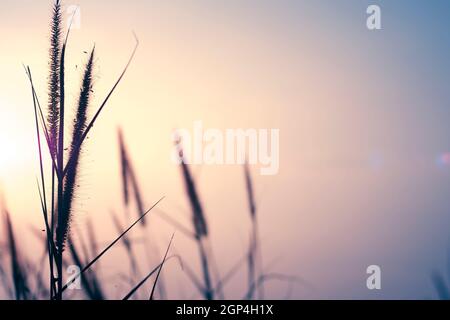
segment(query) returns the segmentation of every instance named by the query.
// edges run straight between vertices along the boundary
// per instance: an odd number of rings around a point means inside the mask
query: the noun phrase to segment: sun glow
[[[0,172],[4,172],[10,165],[10,164],[14,162],[14,157],[11,151],[12,151],[12,146],[8,139],[6,138],[4,134],[3,133],[0,137]]]
[[[12,169],[22,161],[17,153],[17,149],[14,143],[10,138],[11,137],[6,136],[3,131],[0,136],[0,176],[4,178],[4,176],[8,174]]]
[[[20,120],[20,117],[18,113],[12,111],[6,103],[0,102],[0,177],[3,179],[14,171],[23,169],[26,164],[30,165],[34,143],[32,132],[23,128],[28,124]]]

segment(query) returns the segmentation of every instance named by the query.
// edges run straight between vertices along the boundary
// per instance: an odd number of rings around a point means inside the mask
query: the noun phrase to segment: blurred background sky
[[[92,106],[97,108],[121,71],[134,45],[132,30],[139,36],[140,44],[136,59],[93,130],[83,156],[81,185],[77,199],[76,224],[81,227],[91,218],[103,242],[115,237],[109,211],[123,212],[116,128],[122,127],[145,197],[146,207],[165,195],[162,208],[183,223],[189,225],[189,210],[179,169],[169,160],[172,148],[171,133],[176,128],[192,128],[194,120],[202,120],[206,128],[280,128],[280,172],[274,176],[259,176],[257,168],[253,168],[264,259],[269,270],[303,277],[315,286],[314,292],[297,285],[290,298],[386,298],[391,299],[436,298],[430,276],[435,269],[450,277],[447,261],[450,254],[450,160],[450,110],[450,2],[443,0],[428,1],[292,0],[233,0],[109,1],[65,0],[64,5],[80,5],[81,27],[72,32],[67,54],[68,103],[74,104],[87,51],[96,44],[95,95]],[[36,252],[36,238],[29,231],[31,226],[43,228],[35,179],[38,172],[31,94],[21,63],[30,64],[41,100],[45,101],[51,1],[2,0],[0,14],[0,37],[3,43],[0,56],[0,188],[21,237],[21,249],[31,256]],[[223,273],[245,252],[250,224],[242,168],[238,166],[195,166],[193,170],[211,229],[213,250]],[[166,273],[170,298],[191,297],[192,287],[176,266],[169,266]],[[150,220],[154,242],[165,247],[173,228],[155,215]],[[369,291],[366,287],[366,267],[374,263],[382,268],[382,291]],[[194,245],[179,233],[175,239],[175,248],[195,267],[198,259]],[[371,4],[380,5],[382,14],[382,30],[371,31],[366,28],[366,8]],[[242,297],[244,270],[227,287],[227,297]],[[115,252],[101,261],[106,274],[121,267],[120,253]],[[268,284],[268,298],[285,298],[286,284]]]

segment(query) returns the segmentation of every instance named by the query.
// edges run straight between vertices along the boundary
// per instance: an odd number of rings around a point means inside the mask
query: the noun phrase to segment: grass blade
[[[139,273],[137,261],[135,256],[131,241],[130,240],[125,234],[122,239],[124,245],[127,252],[127,253],[130,263],[131,270],[133,274],[137,274]],[[111,214],[112,216],[113,222],[119,234],[121,234],[125,231],[121,224],[117,216],[112,212]]]
[[[154,208],[165,198],[163,197],[158,201],[148,210],[144,213],[129,227],[120,235],[112,242],[99,254],[82,269],[78,275],[74,276],[72,280],[67,283],[63,286],[62,291],[66,290],[68,286],[72,283],[87,270],[94,264],[110,249],[124,236],[137,224],[138,224],[143,217],[144,217]]]
[[[162,262],[161,263],[153,285],[149,300],[154,300],[154,295],[156,286],[160,275],[165,262],[166,262],[167,256],[169,251],[175,234],[173,234],[170,241],[165,254]]]
[[[188,166],[186,162],[180,140],[176,144],[179,149],[180,165],[185,186],[186,193],[191,206],[193,227],[194,227],[196,240],[199,251],[203,276],[205,292],[205,298],[211,301],[214,297],[214,293],[212,285],[209,261],[208,260],[208,253],[205,247],[205,242],[208,235],[208,230],[206,221],[196,187]]]
[[[26,74],[29,80],[31,88],[32,88],[33,96],[33,100],[34,98],[39,112],[39,116],[46,140],[46,142],[50,155],[52,154],[51,150],[51,146],[49,132],[47,127],[45,121],[41,106],[34,85],[30,69],[28,66],[23,65]],[[52,163],[55,168],[57,168],[57,164],[55,158],[51,156]],[[57,170],[56,172],[58,174],[59,174]]]

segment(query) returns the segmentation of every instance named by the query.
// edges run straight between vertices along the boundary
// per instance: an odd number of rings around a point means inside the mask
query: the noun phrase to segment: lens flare
[[[450,167],[450,152],[445,152],[438,157],[437,162],[439,166],[444,167]]]

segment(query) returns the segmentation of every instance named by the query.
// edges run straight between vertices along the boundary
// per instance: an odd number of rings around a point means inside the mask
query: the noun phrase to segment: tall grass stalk
[[[85,68],[76,114],[73,125],[73,130],[69,156],[74,159],[71,164],[64,178],[63,191],[63,195],[61,205],[61,210],[58,216],[58,222],[56,235],[57,237],[57,246],[61,253],[64,249],[64,245],[69,231],[71,216],[72,218],[72,204],[77,182],[77,177],[81,148],[75,148],[79,141],[86,126],[88,107],[91,95],[92,87],[92,77],[94,53],[95,49],[92,50]]]
[[[192,215],[192,221],[195,233],[195,237],[199,251],[201,267],[203,272],[204,288],[204,297],[208,300],[214,300],[214,291],[211,277],[209,257],[206,247],[206,242],[208,235],[208,229],[202,206],[199,198],[195,184],[185,159],[184,156],[180,141],[178,141],[177,145],[179,149],[179,157],[181,170],[187,196],[191,207]]]
[[[129,198],[130,186],[134,196],[134,198],[138,214],[142,213],[144,208],[143,201],[143,197],[142,197],[139,185],[133,166],[131,162],[121,128],[118,131],[118,137],[120,153],[120,159],[122,179],[123,193],[123,197],[125,206],[129,206]],[[145,219],[143,219],[142,223],[145,227]]]
[[[63,44],[61,40],[62,21],[61,14],[61,0],[54,1],[51,25],[48,90],[48,112],[45,120],[32,79],[30,69],[26,68],[32,90],[38,136],[39,154],[42,186],[38,187],[41,200],[41,205],[46,225],[46,233],[48,244],[50,271],[50,294],[52,298],[62,300],[63,284],[63,253],[69,230],[72,213],[72,205],[75,189],[80,154],[83,143],[112,95],[124,76],[134,57],[138,46],[138,42],[136,37],[136,44],[130,57],[122,72],[94,115],[90,122],[87,122],[87,112],[92,86],[93,50],[86,65],[77,108],[76,116],[73,122],[73,130],[67,162],[64,164],[65,106],[65,64],[66,50],[71,27],[69,26]],[[52,162],[51,206],[50,211],[48,208],[42,161],[43,157],[41,148],[39,131],[43,129]],[[54,271],[54,264],[56,268],[56,275]]]
[[[144,207],[144,201],[140,189],[136,172],[134,169],[132,161],[126,145],[122,130],[119,127],[118,132],[118,138],[120,158],[120,163],[122,180],[123,198],[125,207],[128,208],[130,201],[130,192],[132,192],[134,196],[134,200],[138,215],[141,213]],[[160,297],[165,297],[165,287],[163,278],[161,275],[158,285],[158,289]],[[145,219],[142,219],[142,225],[144,232],[145,230],[144,237],[145,245],[146,249],[150,248],[148,234],[145,229],[146,226]],[[153,246],[155,252],[159,257],[159,251],[157,246]],[[133,262],[135,268],[137,264]],[[117,222],[115,222],[116,226]]]
[[[57,160],[57,164],[59,170],[57,192],[57,215],[56,238],[56,244],[57,250],[56,255],[57,277],[57,285],[58,289],[57,296],[57,300],[62,300],[63,266],[63,255],[64,247],[67,235],[70,211],[66,211],[66,200],[69,198],[65,196],[64,191],[65,174],[63,174],[62,169],[64,166],[64,133],[65,129],[64,125],[65,113],[65,54],[72,21],[71,21],[63,44],[61,49],[59,71],[59,118],[58,135]],[[74,162],[78,161],[78,157],[75,161]]]
[[[262,273],[262,261],[258,226],[257,211],[254,193],[253,183],[248,162],[246,162],[244,166],[245,185],[246,187],[251,223],[250,242],[248,254],[248,285],[249,291],[253,293],[254,290],[250,290],[250,288],[253,288],[258,278]],[[263,299],[264,295],[264,282],[257,286],[258,290],[259,299]],[[254,298],[250,295],[250,299]]]
[[[48,91],[48,113],[47,120],[49,131],[49,141],[50,155],[52,159],[51,188],[50,227],[50,235],[53,239],[55,224],[55,181],[56,167],[54,164],[57,154],[59,117],[60,80],[61,37],[62,23],[61,4],[59,0],[54,3],[51,25],[50,45],[49,56],[49,68]],[[49,269],[50,273],[50,298],[56,293],[53,260],[54,253],[50,251],[50,244],[49,246],[49,253],[50,265]],[[44,200],[46,206],[46,198]],[[45,197],[45,190],[44,193],[44,199]]]

